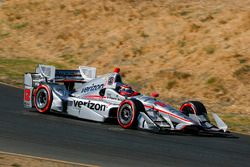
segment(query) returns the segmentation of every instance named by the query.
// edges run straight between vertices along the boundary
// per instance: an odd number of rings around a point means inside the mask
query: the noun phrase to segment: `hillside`
[[[23,73],[28,70],[32,72],[37,63],[50,64],[65,68],[75,68],[79,65],[96,66],[99,74],[112,71],[114,67],[120,67],[125,80],[139,90],[148,94],[153,91],[160,92],[160,98],[174,105],[189,99],[199,99],[207,105],[209,111],[214,111],[226,119],[232,130],[250,134],[250,34],[250,0],[212,0],[208,1],[192,0],[188,1],[182,0],[122,0],[73,0],[5,0],[0,3],[0,81],[21,85]]]

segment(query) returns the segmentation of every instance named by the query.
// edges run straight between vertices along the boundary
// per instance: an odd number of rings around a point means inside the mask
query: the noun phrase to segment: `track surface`
[[[211,137],[164,135],[156,134],[134,130],[123,130],[117,125],[103,124],[63,117],[52,114],[42,114],[23,110],[22,99],[23,95],[22,90],[10,87],[4,85],[0,85],[0,151],[5,151],[57,159],[103,166],[163,166],[173,166],[177,167],[181,166],[185,167],[192,166],[213,167],[217,166],[219,167],[224,166],[228,167],[233,166],[249,166],[250,154],[250,136],[236,135],[240,138],[221,138]]]

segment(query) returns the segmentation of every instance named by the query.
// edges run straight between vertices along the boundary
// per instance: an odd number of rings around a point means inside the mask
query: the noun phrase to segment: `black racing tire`
[[[204,104],[198,101],[189,101],[184,103],[183,103],[181,107],[180,106],[180,111],[184,114],[188,116],[189,116],[189,114],[203,115],[207,115],[207,111],[204,105],[202,105]]]
[[[123,100],[120,105],[117,112],[117,120],[119,124],[122,128],[129,129],[133,129],[137,127],[138,123],[138,116],[140,111],[144,111],[144,107],[140,101],[133,99],[129,99],[131,100]]]
[[[39,85],[35,91],[34,96],[34,104],[37,111],[41,113],[46,113],[50,111],[51,106],[53,98],[51,88],[47,85]]]

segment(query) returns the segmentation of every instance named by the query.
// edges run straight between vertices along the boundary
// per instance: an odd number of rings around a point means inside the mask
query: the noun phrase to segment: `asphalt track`
[[[42,114],[24,110],[22,102],[23,95],[22,90],[4,85],[0,85],[0,151],[4,151],[18,153],[81,163],[104,166],[141,166],[148,167],[156,166],[193,167],[212,167],[220,167],[224,166],[229,167],[243,166],[244,167],[249,166],[250,156],[250,136],[235,134],[239,138],[229,138],[207,137],[180,135],[165,135],[157,134],[135,130],[123,130],[117,125],[96,123],[52,114]]]

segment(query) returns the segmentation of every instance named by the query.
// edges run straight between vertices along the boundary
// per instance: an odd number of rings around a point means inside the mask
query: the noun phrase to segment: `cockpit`
[[[117,90],[120,95],[124,96],[128,96],[129,97],[139,95],[139,93],[134,91],[131,86],[124,84],[120,84],[122,85],[118,86]]]

